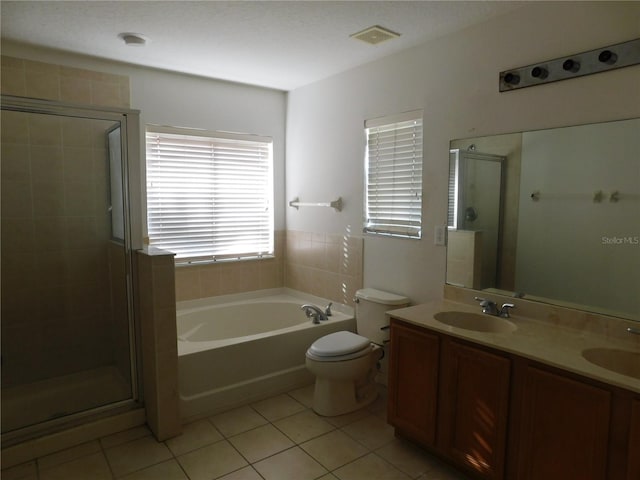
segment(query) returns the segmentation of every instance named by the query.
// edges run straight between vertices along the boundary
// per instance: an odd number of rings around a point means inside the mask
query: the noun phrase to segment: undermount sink
[[[443,311],[435,314],[434,318],[439,322],[453,327],[480,332],[495,333],[509,333],[515,331],[518,327],[513,323],[505,318],[478,313],[455,311]]]
[[[609,348],[591,348],[583,351],[582,356],[589,362],[613,372],[639,379],[640,379],[640,352],[636,352]]]

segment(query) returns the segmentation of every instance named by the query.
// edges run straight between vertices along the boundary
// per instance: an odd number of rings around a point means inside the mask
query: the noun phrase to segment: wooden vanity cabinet
[[[638,394],[515,355],[502,352],[391,318],[388,419],[399,435],[407,437],[459,466],[475,478],[497,480],[640,480],[640,398]]]
[[[504,477],[510,379],[510,359],[445,337],[442,341],[440,372],[438,428],[438,447],[446,456],[482,478],[491,479],[500,479]]]
[[[392,320],[390,334],[391,344],[389,365],[388,406],[388,421],[407,437],[427,447],[434,447],[436,430],[436,410],[438,389],[439,337],[422,329]]]

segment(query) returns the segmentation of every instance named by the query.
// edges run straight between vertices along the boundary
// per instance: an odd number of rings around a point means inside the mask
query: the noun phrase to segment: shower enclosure
[[[139,396],[132,300],[131,229],[129,218],[128,157],[128,145],[137,143],[138,114],[134,111],[72,107],[49,102],[3,96],[1,118],[1,242],[2,442],[7,445],[139,405]]]
[[[504,178],[503,173],[505,157],[469,150],[451,149],[450,157],[448,227],[457,232],[473,232],[482,234],[475,237],[474,246],[478,251],[479,258],[474,267],[478,276],[473,288],[497,287],[498,277],[497,261],[500,242]]]

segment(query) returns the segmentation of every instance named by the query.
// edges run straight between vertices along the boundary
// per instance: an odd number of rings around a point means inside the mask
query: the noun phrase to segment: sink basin
[[[635,378],[640,379],[640,353],[631,351],[608,348],[591,348],[583,351],[582,356],[588,361],[598,366],[617,373]]]
[[[446,311],[435,313],[434,318],[439,322],[453,327],[480,332],[495,333],[507,333],[515,331],[517,328],[515,324],[505,318],[478,313],[455,311]]]

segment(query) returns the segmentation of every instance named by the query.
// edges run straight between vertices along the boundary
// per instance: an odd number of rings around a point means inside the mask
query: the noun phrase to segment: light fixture
[[[400,34],[387,29],[378,25],[375,25],[359,32],[350,35],[350,37],[363,41],[370,44],[375,45],[388,40],[399,37]]]
[[[127,32],[123,32],[117,36],[122,39],[126,45],[131,46],[144,46],[149,40],[147,36],[137,33]]]
[[[576,60],[572,59],[568,59],[563,62],[562,66],[563,70],[574,73],[579,71],[580,69],[580,62]]]
[[[551,60],[544,62],[507,70],[499,73],[499,91],[503,92],[536,85],[588,75],[640,64],[640,38],[605,47]]]
[[[531,76],[538,79],[542,80],[548,77],[548,71],[545,67],[541,66],[535,66],[531,71]]]

